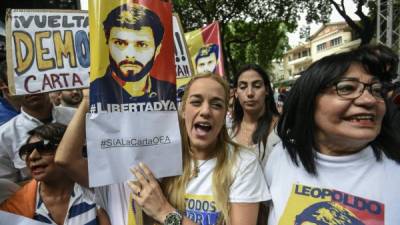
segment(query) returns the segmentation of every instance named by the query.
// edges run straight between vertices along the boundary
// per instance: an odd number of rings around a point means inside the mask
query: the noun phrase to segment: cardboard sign
[[[7,60],[9,87],[12,94],[20,95],[40,93],[58,90],[88,87],[90,59],[89,38],[88,30],[89,20],[86,12],[82,11],[64,10],[42,10],[12,9],[7,12],[6,20],[7,48]]]

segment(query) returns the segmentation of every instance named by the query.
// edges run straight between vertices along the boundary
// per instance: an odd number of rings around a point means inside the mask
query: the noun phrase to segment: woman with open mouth
[[[181,130],[183,146],[183,174],[184,175],[163,179],[161,187],[148,168],[142,164],[132,170],[138,181],[129,183],[134,195],[134,200],[143,207],[144,212],[161,224],[186,224],[205,224],[255,225],[257,221],[259,203],[270,198],[256,155],[252,152],[241,148],[237,145],[230,141],[225,125],[225,117],[228,109],[229,91],[228,85],[220,76],[210,73],[206,73],[194,77],[188,84],[182,100],[182,110],[180,114]]]
[[[255,225],[257,221],[259,203],[271,198],[257,158],[253,152],[241,148],[236,144],[230,141],[225,125],[225,119],[228,107],[229,91],[228,84],[219,76],[212,73],[205,73],[194,77],[187,85],[182,100],[182,110],[179,116],[182,142],[183,174],[179,176],[162,179],[161,184],[153,175],[147,166],[141,163],[138,167],[131,169],[138,181],[133,182],[109,185],[97,188],[100,203],[106,209],[112,224],[151,224],[156,223],[172,225],[192,225],[196,224],[205,225],[227,224],[232,225]],[[85,116],[88,109],[88,92],[84,89],[84,97],[81,104],[69,125],[56,156],[56,163],[65,169],[74,180],[86,187],[88,186],[88,174],[87,161],[78,150],[84,142],[85,132]]]

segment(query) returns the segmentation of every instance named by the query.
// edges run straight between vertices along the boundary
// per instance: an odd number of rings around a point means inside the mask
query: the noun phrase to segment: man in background
[[[77,108],[82,100],[83,96],[82,91],[81,89],[71,89],[69,90],[63,90],[58,92],[58,96],[60,103],[60,105],[66,107],[70,107]]]
[[[8,86],[7,69],[7,65],[5,60],[0,63],[0,126],[11,119],[12,118],[19,114],[19,112],[21,104],[21,97],[13,96],[11,96],[9,90]]]

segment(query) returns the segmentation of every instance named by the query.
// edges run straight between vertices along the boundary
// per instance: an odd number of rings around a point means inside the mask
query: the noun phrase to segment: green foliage
[[[267,69],[271,66],[272,59],[280,58],[284,52],[288,47],[288,41],[286,35],[287,29],[283,23],[279,21],[275,22],[266,22],[258,24],[250,22],[249,23],[239,21],[230,23],[225,33],[225,47],[227,48],[227,52],[230,56],[230,62],[234,65],[236,69],[245,64],[250,63],[256,63]]]
[[[330,5],[321,3],[329,0],[318,1],[306,0],[173,0],[174,7],[174,11],[179,14],[185,31],[188,31],[199,28],[216,20],[220,21],[225,62],[225,69],[229,75],[235,74],[240,65],[247,63],[257,63],[268,69],[273,59],[281,57],[283,53],[288,47],[288,40],[285,33],[295,31],[301,13],[307,12],[307,20],[312,21],[321,22],[326,20],[329,16],[331,11]]]

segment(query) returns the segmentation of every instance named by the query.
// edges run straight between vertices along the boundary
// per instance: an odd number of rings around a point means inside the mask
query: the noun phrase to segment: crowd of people
[[[178,113],[182,144],[182,175],[157,180],[147,165],[142,163],[129,169],[138,180],[92,188],[89,187],[89,175],[85,139],[85,117],[89,110],[90,90],[72,90],[21,96],[11,96],[8,90],[5,62],[1,64],[0,84],[2,96],[0,102],[0,209],[50,224],[111,224],[115,225],[152,224],[225,224],[229,225],[284,224],[399,224],[400,194],[398,190],[400,183],[400,87],[397,74],[399,58],[393,51],[383,45],[368,45],[346,52],[327,56],[315,62],[301,74],[289,91],[282,91],[277,103],[268,72],[256,64],[246,65],[236,73],[231,85],[220,76],[210,72],[202,73],[193,77],[186,86]]]

